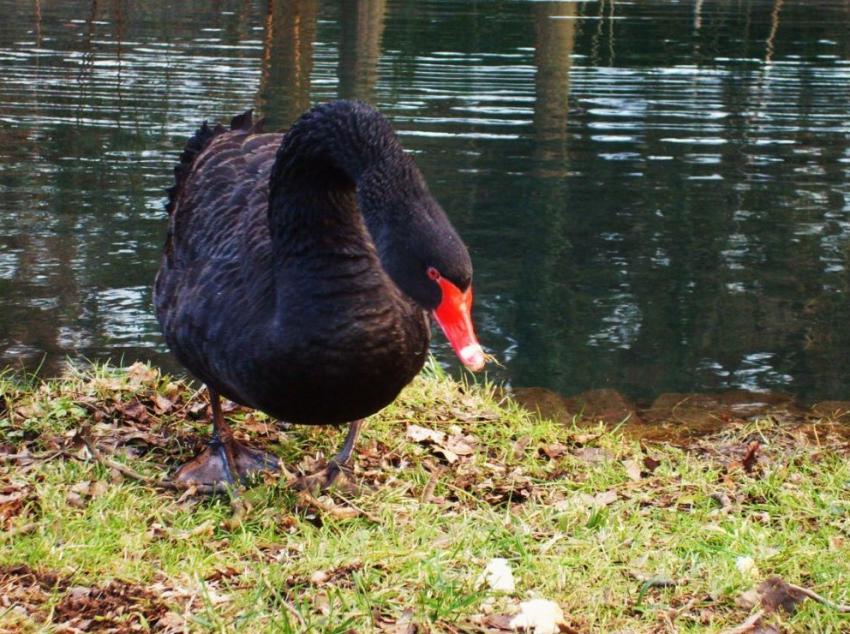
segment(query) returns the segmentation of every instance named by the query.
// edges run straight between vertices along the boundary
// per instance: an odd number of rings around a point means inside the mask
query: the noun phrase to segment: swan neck
[[[352,212],[359,213],[373,238],[382,233],[389,217],[405,206],[398,202],[412,199],[422,193],[424,184],[410,157],[406,155],[386,118],[371,107],[359,102],[340,101],[318,106],[303,115],[284,136],[271,174],[269,212],[273,233],[285,240],[295,224],[311,223],[320,218],[326,223],[330,214],[348,218]]]

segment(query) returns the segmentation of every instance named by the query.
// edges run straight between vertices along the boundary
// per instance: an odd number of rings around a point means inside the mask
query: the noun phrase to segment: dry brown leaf
[[[239,427],[240,430],[248,433],[255,433],[261,435],[268,435],[273,431],[277,431],[266,421],[258,421],[256,417],[252,414],[249,414],[240,422]]]
[[[638,462],[629,459],[622,462],[625,469],[627,476],[633,481],[638,483],[641,479],[641,468]]]
[[[735,602],[738,607],[746,610],[750,610],[759,604],[761,599],[759,592],[754,588],[744,592],[736,598]]]
[[[79,494],[75,492],[71,491],[66,495],[66,502],[69,506],[80,509],[85,508],[86,504],[83,497]]]
[[[135,399],[120,406],[120,411],[123,417],[143,423],[149,418],[148,413],[146,408],[139,400]]]
[[[760,444],[758,441],[754,441],[749,444],[746,454],[742,460],[743,469],[748,473],[752,473],[758,461],[758,452],[760,448]]]
[[[648,455],[643,458],[643,464],[645,468],[650,474],[654,473],[657,468],[662,462]]]
[[[413,611],[408,608],[396,619],[382,615],[373,615],[373,620],[378,628],[378,630],[384,634],[419,634],[420,630],[413,621]],[[423,634],[428,631],[424,629]]]
[[[11,526],[12,520],[23,512],[27,499],[33,495],[32,491],[29,487],[17,485],[11,485],[0,488],[0,528],[7,529]]]
[[[131,387],[137,388],[141,386],[154,383],[158,378],[159,374],[157,370],[141,362],[134,362],[126,371]]]
[[[834,535],[829,537],[828,542],[830,551],[834,552],[843,551],[846,547],[846,541],[844,537],[840,535]]]
[[[474,436],[459,433],[448,437],[443,445],[444,448],[452,452],[458,456],[465,456],[474,454],[477,441]]]
[[[760,447],[760,443],[757,441],[753,441],[749,443],[743,456],[740,460],[735,459],[729,462],[727,469],[731,471],[738,469],[742,469],[748,474],[752,474],[758,466],[758,454]]]
[[[458,455],[446,448],[441,446],[436,446],[431,450],[436,454],[442,456],[448,464],[452,464],[458,461]]]
[[[612,490],[601,492],[594,495],[583,493],[578,493],[566,499],[556,503],[555,508],[558,510],[565,510],[571,507],[579,506],[585,508],[602,508],[609,505],[618,499],[617,491]]]
[[[107,493],[109,487],[106,481],[98,480],[91,483],[88,493],[92,498],[96,498],[101,497]]]
[[[524,437],[515,441],[512,448],[512,456],[515,460],[520,458],[524,454],[527,447],[530,442],[530,437]]]
[[[159,619],[157,623],[157,631],[163,634],[177,634],[188,630],[186,619],[182,616],[173,612],[168,612]]]
[[[208,405],[205,401],[197,401],[190,405],[188,411],[189,415],[193,418],[198,418],[202,417],[205,413],[207,409]]]
[[[445,433],[413,424],[407,426],[406,437],[414,442],[421,443],[430,442],[436,444],[442,444],[445,439]]]
[[[798,604],[807,598],[805,593],[798,589],[791,586],[780,577],[773,576],[760,583],[757,589],[761,597],[761,603],[766,612],[769,613],[776,611],[780,608],[790,614],[795,612]]]
[[[558,442],[545,445],[540,447],[540,451],[551,460],[554,460],[564,455],[568,452],[568,448],[564,445]]]
[[[583,447],[573,452],[574,456],[579,459],[590,464],[595,464],[607,461],[611,459],[611,455],[606,450],[595,447]]]
[[[173,402],[168,398],[157,393],[154,397],[153,401],[155,412],[159,415],[165,414],[170,412],[173,408]]]

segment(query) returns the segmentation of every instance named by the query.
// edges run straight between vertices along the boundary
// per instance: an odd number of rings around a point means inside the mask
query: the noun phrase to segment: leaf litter
[[[849,454],[847,436],[832,424],[732,421],[718,433],[690,437],[681,447],[683,458],[658,441],[644,441],[637,447],[598,429],[554,427],[538,436],[512,436],[501,415],[457,386],[431,401],[401,403],[386,416],[398,418],[403,433],[368,432],[359,445],[352,475],[362,492],[352,497],[333,491],[319,498],[274,493],[274,502],[250,506],[251,490],[225,521],[205,520],[183,529],[159,521],[146,528],[149,544],[167,540],[175,545],[198,541],[225,551],[231,546],[221,531],[241,530],[273,516],[279,540],[302,531],[302,521],[317,527],[369,520],[376,530],[387,530],[382,508],[388,504],[398,508],[390,525],[403,531],[421,502],[459,518],[492,510],[510,522],[522,522],[529,539],[542,544],[539,555],[582,544],[607,513],[631,513],[649,517],[658,512],[692,515],[708,502],[708,522],[747,514],[749,521],[770,528],[776,510],[766,511],[759,484],[773,473],[785,478],[786,490],[793,492],[804,482],[793,468],[802,461],[825,461]],[[205,442],[206,403],[201,392],[139,363],[126,371],[92,377],[81,373],[78,381],[4,393],[3,404],[13,433],[0,432],[0,521],[10,540],[41,526],[43,501],[37,483],[38,473],[57,462],[87,465],[97,450],[106,477],[83,476],[67,482],[63,501],[70,513],[85,514],[90,505],[123,490],[127,479],[152,487]],[[95,583],[70,573],[4,568],[0,592],[33,622],[65,623],[82,631],[147,625],[178,630],[207,602],[226,607],[252,586],[246,573],[252,563],[232,559],[203,574],[204,591],[187,590],[197,582],[162,579],[152,584],[121,577]],[[609,622],[633,623],[636,597],[651,594],[652,602],[638,602],[644,624],[633,631],[651,631],[647,618],[668,629],[678,620],[702,624],[739,622],[740,632],[766,632],[808,598],[842,614],[844,606],[783,581],[759,558],[760,566],[740,566],[741,583],[756,583],[755,594],[709,595],[689,576],[675,574],[675,586],[653,581],[672,578],[646,562],[640,587],[623,591],[610,586],[595,603],[576,603],[569,592],[558,597],[554,631],[598,631],[592,624],[597,609],[616,614],[618,599],[622,615]],[[496,594],[493,605],[480,598],[449,616],[404,602],[416,586],[398,586],[399,600],[367,616],[378,631],[537,631],[538,625],[519,599],[503,573],[484,583]],[[282,583],[287,603],[280,608],[296,619],[329,618],[338,607],[333,592],[356,592],[361,578],[393,579],[392,557],[386,565],[356,560],[289,574]],[[331,432],[291,430],[258,413],[228,404],[237,434],[250,441],[284,449],[304,469],[317,467],[339,439]],[[255,549],[257,559],[279,567],[303,560],[303,553],[265,544]],[[824,543],[834,556],[846,552],[847,524],[838,506],[830,521],[837,527]],[[165,489],[157,493],[167,506],[202,509],[202,489],[176,494]],[[663,533],[639,547],[665,552]],[[280,476],[260,481],[260,490],[279,491]],[[531,575],[528,593],[552,583]],[[301,596],[310,596],[314,618],[300,608]],[[314,454],[301,454],[295,438],[312,451],[317,441],[323,448]],[[414,484],[409,475],[421,468],[424,479]],[[502,556],[481,560],[510,562]],[[711,477],[696,477],[694,467]],[[753,620],[752,608],[763,613]],[[435,552],[426,545],[420,554]]]

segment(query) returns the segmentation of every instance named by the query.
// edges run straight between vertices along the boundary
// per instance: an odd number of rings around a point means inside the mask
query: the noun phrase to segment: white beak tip
[[[483,368],[485,364],[485,357],[483,349],[480,344],[477,343],[473,344],[469,344],[458,351],[458,356],[466,367],[473,371],[477,371]]]

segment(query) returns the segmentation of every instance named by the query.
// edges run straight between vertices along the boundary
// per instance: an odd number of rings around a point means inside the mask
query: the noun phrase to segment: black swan
[[[169,347],[183,365],[209,388],[214,433],[207,449],[175,473],[177,482],[208,484],[230,484],[278,464],[273,455],[237,442],[221,413],[219,395],[291,423],[351,425],[342,450],[309,485],[329,486],[350,458],[363,418],[387,406],[421,369],[428,353],[430,310],[465,366],[477,371],[485,364],[484,354],[474,335],[470,317],[472,268],[468,251],[383,115],[362,102],[338,101],[314,107],[300,117],[286,133],[263,133],[249,111],[233,119],[229,128],[203,126],[188,143],[175,170],[176,184],[169,191],[169,229],[153,295],[157,315]]]

